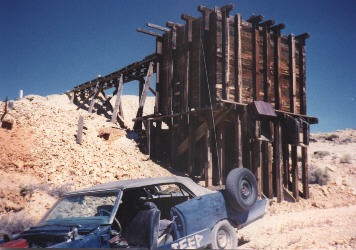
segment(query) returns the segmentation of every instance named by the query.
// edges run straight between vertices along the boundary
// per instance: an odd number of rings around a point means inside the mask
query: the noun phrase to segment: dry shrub
[[[317,158],[322,158],[326,156],[329,156],[330,154],[330,152],[326,151],[315,151],[313,154],[314,157]]]
[[[325,137],[325,139],[329,141],[334,141],[340,137],[336,134],[331,134]]]
[[[349,154],[344,154],[340,159],[340,163],[344,163],[351,164],[352,162],[352,156]]]
[[[318,167],[315,167],[311,165],[309,171],[309,183],[312,184],[326,185],[330,180],[330,175],[327,168],[322,169]]]
[[[0,218],[0,235],[6,235],[4,234],[10,235],[16,233],[22,232],[31,227],[35,225],[35,222],[33,218],[29,217],[25,211],[19,211],[21,212],[11,213],[9,214]]]

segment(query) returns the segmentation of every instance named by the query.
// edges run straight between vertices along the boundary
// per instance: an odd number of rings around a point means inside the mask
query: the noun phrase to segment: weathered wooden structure
[[[92,98],[107,88],[116,87],[115,94],[119,91],[121,78],[122,84],[134,80],[140,80],[140,105],[135,122],[135,129],[140,130],[144,122],[147,141],[147,151],[151,157],[159,158],[164,151],[169,153],[172,167],[192,175],[204,178],[207,186],[224,184],[227,173],[233,168],[244,167],[251,169],[257,178],[259,191],[269,197],[277,196],[280,202],[287,189],[291,190],[295,199],[299,200],[299,193],[308,199],[308,160],[307,149],[309,134],[309,124],[314,124],[318,122],[317,118],[308,116],[306,112],[306,85],[305,40],[309,37],[308,33],[299,35],[282,35],[281,30],[285,27],[283,23],[275,25],[273,20],[263,21],[263,15],[249,17],[246,21],[242,19],[240,14],[230,15],[233,5],[228,5],[212,9],[202,6],[197,7],[202,15],[197,18],[183,14],[181,17],[185,24],[167,22],[167,28],[148,23],[148,27],[161,31],[162,33],[139,29],[137,31],[156,37],[156,53],[107,76],[96,79],[78,86],[72,90],[77,98]],[[155,113],[142,118],[142,110],[145,98],[149,89],[156,95]],[[151,75],[156,73],[156,91],[150,87]],[[301,183],[299,183],[298,168],[302,169]],[[163,129],[162,123],[166,124],[169,129]],[[298,160],[298,149],[301,156]]]

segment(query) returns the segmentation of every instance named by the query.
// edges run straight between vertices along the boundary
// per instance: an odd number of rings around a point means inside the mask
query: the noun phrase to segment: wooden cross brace
[[[137,113],[136,118],[141,117],[142,117],[143,111],[144,106],[147,95],[147,93],[150,87],[150,83],[152,78],[153,72],[153,67],[154,63],[152,61],[149,66],[143,89],[141,95],[139,103],[139,107]],[[134,126],[134,130],[142,130],[142,121],[140,120],[136,120]]]

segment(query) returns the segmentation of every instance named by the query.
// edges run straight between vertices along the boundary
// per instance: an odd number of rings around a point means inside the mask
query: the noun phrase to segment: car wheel
[[[212,249],[235,249],[237,246],[237,241],[238,243],[237,237],[237,233],[228,220],[222,220],[215,225],[212,231],[212,241],[211,245]]]
[[[257,199],[257,183],[255,177],[251,171],[245,168],[236,168],[231,170],[228,175],[226,181],[226,186],[227,200],[231,207],[236,210],[240,212],[247,211],[254,205]]]

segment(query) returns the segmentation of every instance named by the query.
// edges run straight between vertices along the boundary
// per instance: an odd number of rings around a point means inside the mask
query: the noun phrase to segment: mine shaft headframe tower
[[[169,152],[172,166],[191,175],[204,178],[207,186],[224,182],[229,170],[236,167],[246,167],[252,170],[257,178],[259,192],[269,197],[277,196],[280,201],[291,191],[294,199],[299,200],[299,191],[298,168],[302,168],[302,196],[309,198],[307,149],[309,134],[309,124],[316,124],[318,118],[307,116],[306,101],[306,85],[305,42],[310,34],[292,35],[282,35],[281,30],[285,28],[285,24],[277,24],[272,20],[264,20],[263,15],[253,15],[244,21],[239,13],[231,17],[232,3],[225,6],[212,9],[202,6],[197,7],[202,16],[197,18],[184,14],[180,15],[185,24],[167,22],[165,27],[149,23],[146,25],[157,32],[141,29],[137,31],[156,37],[156,108],[154,114],[135,119],[144,121],[146,128],[148,151],[151,156],[159,158],[163,151]],[[298,163],[297,150],[301,150],[302,162]],[[161,129],[162,122],[166,123],[170,129]],[[293,129],[288,125],[291,120]]]

